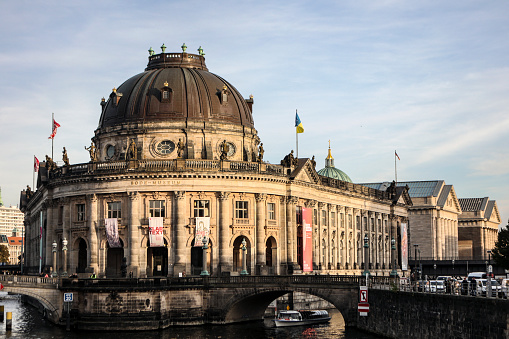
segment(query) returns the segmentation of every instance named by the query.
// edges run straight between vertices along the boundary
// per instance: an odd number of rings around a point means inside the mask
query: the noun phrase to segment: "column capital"
[[[287,204],[291,204],[296,205],[298,202],[298,198],[294,196],[286,196],[286,202]]]
[[[314,207],[317,203],[317,201],[315,200],[310,199],[312,200],[308,200],[305,202],[305,206],[309,208],[310,208]]]
[[[217,196],[219,200],[224,201],[228,200],[230,193],[231,192],[217,192]]]
[[[140,194],[136,191],[132,192],[130,192],[128,193],[129,197],[132,202],[138,201],[140,197]]]
[[[174,191],[174,195],[176,200],[183,200],[185,197],[186,192],[184,191]]]
[[[255,200],[258,202],[262,202],[266,200],[267,198],[267,194],[263,193],[256,193],[255,196]]]
[[[88,194],[87,193],[86,198],[89,202],[94,203],[98,201],[98,198],[96,194],[94,193],[92,194]]]
[[[321,202],[318,202],[318,208],[321,209],[325,206],[325,203]]]

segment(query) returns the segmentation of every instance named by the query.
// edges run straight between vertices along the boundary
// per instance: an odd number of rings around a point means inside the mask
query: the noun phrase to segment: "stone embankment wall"
[[[366,331],[393,338],[505,338],[509,337],[508,327],[509,321],[509,300],[485,298],[477,298],[465,296],[454,296],[380,290],[369,289],[369,296],[370,311],[367,317],[358,317],[357,327]]]

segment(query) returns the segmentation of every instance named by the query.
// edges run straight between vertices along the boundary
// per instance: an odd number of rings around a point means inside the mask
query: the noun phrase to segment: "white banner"
[[[203,245],[203,238],[206,237],[208,242],[209,235],[210,229],[210,217],[196,217],[195,219],[196,223],[195,232],[195,236],[194,247],[202,247]]]
[[[105,224],[106,232],[108,243],[110,248],[120,248],[121,246],[119,238],[118,229],[118,222],[117,218],[106,218],[105,220]]]
[[[163,217],[150,217],[149,220],[149,233],[150,247],[160,247],[164,246],[163,229]]]

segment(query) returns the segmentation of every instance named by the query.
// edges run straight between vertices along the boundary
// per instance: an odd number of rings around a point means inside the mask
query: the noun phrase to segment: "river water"
[[[206,339],[219,338],[223,339],[262,338],[282,339],[305,338],[324,338],[373,339],[378,337],[350,328],[346,329],[342,315],[336,309],[329,312],[332,318],[330,323],[311,326],[302,326],[286,328],[275,328],[271,319],[266,319],[262,322],[245,324],[183,327],[171,328],[155,331],[133,332],[82,332],[73,331],[67,332],[64,328],[53,325],[43,319],[42,315],[34,308],[21,302],[19,296],[11,295],[0,291],[0,305],[4,305],[4,312],[12,312],[12,331],[6,331],[5,320],[0,325],[0,338],[32,339],[82,339],[86,338],[101,339],[121,339],[141,338],[146,339],[171,339],[175,338]]]

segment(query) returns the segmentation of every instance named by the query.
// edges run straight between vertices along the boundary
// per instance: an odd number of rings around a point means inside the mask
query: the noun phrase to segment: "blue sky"
[[[223,1],[219,2],[199,1],[20,1],[0,1],[0,183],[4,205],[18,204],[20,190],[32,183],[33,154],[42,160],[51,150],[51,112],[61,125],[55,140],[55,160],[60,160],[62,146],[67,148],[71,163],[88,162],[88,153],[83,147],[89,145],[100,116],[100,99],[107,96],[126,79],[145,70],[149,46],[158,53],[163,42],[169,51],[179,51],[184,41],[192,54],[201,45],[205,51],[208,70],[227,79],[246,97],[253,95],[255,125],[264,144],[266,161],[277,164],[295,145],[294,113],[297,108],[306,132],[299,135],[299,156],[306,157],[316,156],[318,169],[323,167],[329,139],[336,165],[356,182],[390,181],[394,179],[394,149],[399,153],[398,181],[441,180],[453,185],[459,198],[486,197],[497,201],[504,226],[509,218],[509,22],[509,1]]]

